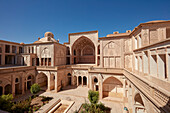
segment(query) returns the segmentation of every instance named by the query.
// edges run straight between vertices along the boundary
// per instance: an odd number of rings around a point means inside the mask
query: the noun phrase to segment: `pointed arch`
[[[136,93],[134,97],[134,107],[135,113],[142,113],[140,112],[145,113],[146,113],[146,108],[145,110],[144,102],[143,101],[140,93]]]
[[[107,96],[112,97],[123,97],[123,83],[118,79],[112,76],[110,77],[105,80],[104,79],[103,86],[103,97],[109,97]]]
[[[71,52],[72,54],[72,60],[73,64],[94,64],[95,62],[95,46],[93,42],[88,37],[82,36],[80,37],[73,43]]]

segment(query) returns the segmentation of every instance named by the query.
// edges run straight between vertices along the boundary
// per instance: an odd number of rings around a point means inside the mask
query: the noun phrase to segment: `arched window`
[[[94,81],[95,84],[96,82],[97,84],[98,80],[95,76]]]
[[[16,77],[15,82],[18,83],[19,81],[18,77],[17,79]]]
[[[31,78],[31,76],[28,76],[28,80],[32,79]]]
[[[100,54],[100,45],[98,45],[98,54]]]
[[[67,76],[71,76],[70,72],[69,74],[68,72]]]
[[[74,55],[76,55],[76,50],[74,50]]]

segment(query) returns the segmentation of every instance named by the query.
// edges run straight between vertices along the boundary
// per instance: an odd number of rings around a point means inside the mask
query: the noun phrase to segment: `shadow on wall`
[[[69,85],[64,87],[63,86],[62,90],[59,91],[61,91],[73,89],[76,89],[78,87],[76,86]]]
[[[170,96],[169,99],[166,105],[162,107],[160,107],[161,113],[170,113]]]

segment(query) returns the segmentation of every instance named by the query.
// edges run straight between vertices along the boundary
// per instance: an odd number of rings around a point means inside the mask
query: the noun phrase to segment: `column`
[[[32,47],[30,47],[30,53],[34,52],[32,51]]]
[[[96,50],[94,54],[95,54],[95,63],[97,67],[98,55],[98,45],[96,43],[95,50]]]
[[[149,52],[145,51],[143,53],[143,70],[144,74],[148,74],[148,66],[149,68],[148,64],[149,66],[148,61],[148,53]]]
[[[123,96],[126,97],[126,93],[125,95],[126,91],[126,87],[125,78],[123,81]]]
[[[55,90],[56,94],[58,91],[57,86],[58,88],[57,79],[58,81],[57,75],[57,71],[55,74]]]
[[[1,87],[3,88],[2,91],[3,91],[2,93],[4,96],[5,92],[5,87]]]
[[[43,66],[45,66],[45,58],[43,58]]]
[[[99,83],[99,99],[102,99],[103,97],[103,92],[102,81],[98,81]]]
[[[170,80],[170,54],[166,53],[166,61],[167,71],[167,75],[169,82]]]
[[[89,76],[89,83],[90,87],[88,87],[92,90],[93,90],[92,87],[92,77],[90,73]]]
[[[79,86],[79,81],[77,76],[76,75],[77,79],[77,86]]]
[[[83,86],[83,76],[82,78],[82,88]]]
[[[12,75],[12,92],[13,98],[15,95],[15,77],[16,76]]]
[[[12,53],[12,45],[8,45],[11,47],[9,49],[11,50],[8,52]]]
[[[103,47],[102,49],[103,45],[103,42],[101,40],[100,43],[101,41],[100,46],[100,67],[104,67],[103,64]]]
[[[150,72],[150,68],[151,62],[150,60],[151,60],[150,56],[151,58],[151,54],[149,50],[148,51],[148,74],[152,73]]]
[[[46,66],[50,66],[49,65],[48,63],[49,63],[48,60],[49,62],[49,58],[47,58],[47,64]]]
[[[26,80],[24,84],[26,85],[26,91],[27,89],[27,77]]]
[[[166,61],[165,62],[166,58],[165,54],[159,54],[157,55],[157,59],[158,63],[157,61],[158,67],[158,77],[162,79],[166,79],[167,78],[166,73],[166,66],[165,68],[166,63],[165,65]]]
[[[39,66],[41,66],[41,56],[39,59]]]
[[[50,91],[50,87],[51,87],[50,81],[51,75],[49,74],[47,78],[48,78],[48,86],[47,91]]]
[[[23,80],[25,80],[23,76],[22,79],[22,94],[25,94],[25,89],[24,91],[25,83],[24,85],[25,81]]]
[[[1,61],[1,65],[5,65],[5,43],[4,45],[3,43],[2,48]]]
[[[29,53],[29,47],[27,45],[27,53]]]

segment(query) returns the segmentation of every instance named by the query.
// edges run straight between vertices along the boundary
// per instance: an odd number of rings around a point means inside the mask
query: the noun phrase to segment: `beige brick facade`
[[[149,113],[170,112],[170,102],[169,100],[170,94],[170,36],[170,21],[150,21],[152,22],[142,23],[132,31],[128,30],[124,33],[114,32],[113,34],[109,34],[105,37],[98,37],[98,31],[93,31],[74,33],[69,34],[69,43],[60,44],[59,41],[54,39],[54,35],[50,32],[46,32],[43,38],[38,38],[38,40],[31,44],[17,43],[0,40],[0,94],[5,94],[12,93],[13,95],[24,94],[26,90],[28,90],[33,83],[37,83],[42,87],[46,86],[47,90],[45,91],[55,90],[56,93],[64,87],[68,85],[84,86],[96,91],[99,91],[100,99],[109,97],[122,99],[122,101],[126,103],[130,113]]]

